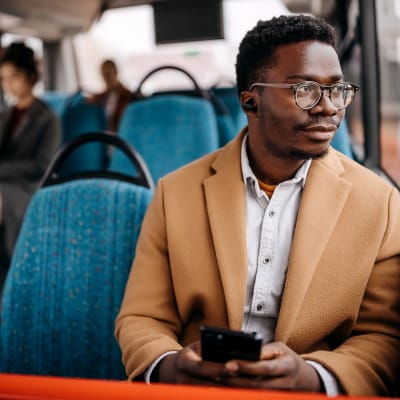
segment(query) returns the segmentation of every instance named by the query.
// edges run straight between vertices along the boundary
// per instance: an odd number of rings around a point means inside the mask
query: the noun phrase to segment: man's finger
[[[249,362],[237,360],[230,361],[225,365],[226,369],[231,376],[237,376],[244,375],[257,377],[258,376],[269,378],[270,377],[274,377],[291,374],[293,373],[295,367],[295,363],[290,355],[286,355],[275,359],[269,360],[263,360],[256,362]]]

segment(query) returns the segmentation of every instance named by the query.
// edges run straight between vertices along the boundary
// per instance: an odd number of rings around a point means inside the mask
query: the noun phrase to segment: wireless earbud
[[[253,112],[257,111],[257,107],[253,99],[250,99],[248,100],[242,104],[243,109],[247,111],[253,111]]]

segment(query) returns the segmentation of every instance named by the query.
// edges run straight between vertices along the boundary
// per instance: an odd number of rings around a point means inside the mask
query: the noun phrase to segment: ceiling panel
[[[0,17],[0,29],[15,33],[27,29],[37,33],[37,36],[47,40],[54,40],[59,38],[60,36],[88,29],[92,22],[100,13],[102,3],[101,0],[5,0],[1,0],[0,7],[0,13],[5,15],[20,17],[19,21],[9,26],[2,26],[2,19]],[[3,21],[7,21],[7,17],[3,17]]]

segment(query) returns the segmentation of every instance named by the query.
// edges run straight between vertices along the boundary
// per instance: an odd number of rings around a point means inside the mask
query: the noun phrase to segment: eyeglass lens
[[[299,106],[304,109],[309,109],[315,106],[319,101],[322,95],[323,89],[316,83],[308,83],[297,86],[296,91],[296,101]],[[352,86],[348,84],[344,83],[333,86],[330,90],[330,99],[334,105],[337,109],[342,109],[348,106],[351,102],[353,98],[354,94],[354,90]]]

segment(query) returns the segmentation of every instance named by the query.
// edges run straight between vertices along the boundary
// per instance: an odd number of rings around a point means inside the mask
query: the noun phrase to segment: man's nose
[[[310,112],[318,114],[321,113],[325,115],[335,115],[337,114],[339,110],[333,103],[331,99],[331,90],[328,88],[323,88],[325,89],[320,89],[322,90],[322,94],[320,99],[316,106],[313,107],[310,111]]]

